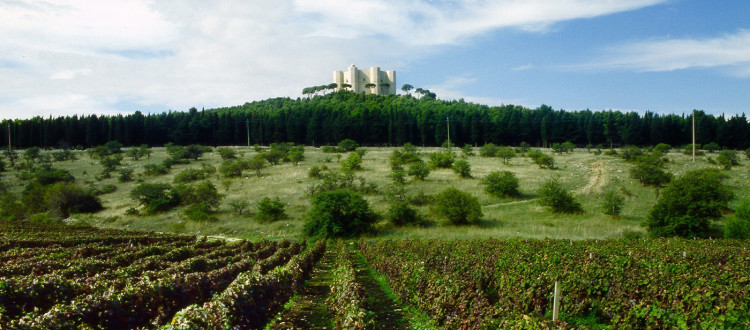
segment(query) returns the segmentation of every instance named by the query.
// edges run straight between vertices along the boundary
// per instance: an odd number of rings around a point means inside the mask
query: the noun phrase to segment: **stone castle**
[[[392,70],[382,72],[379,67],[372,67],[368,70],[359,70],[356,66],[352,64],[347,71],[333,71],[333,82],[338,85],[337,90],[344,89],[359,93],[382,95],[396,94],[396,72]]]

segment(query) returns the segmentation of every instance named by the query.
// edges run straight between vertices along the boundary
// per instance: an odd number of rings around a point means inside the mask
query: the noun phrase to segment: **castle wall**
[[[341,89],[342,84],[349,84],[351,87],[346,88],[356,93],[375,94],[381,95],[390,94],[396,94],[396,79],[395,71],[380,71],[379,67],[372,67],[368,70],[359,70],[356,66],[351,65],[346,72],[338,71],[333,71],[333,82],[339,86],[337,90]],[[375,84],[375,88],[367,88],[366,85],[370,83]]]

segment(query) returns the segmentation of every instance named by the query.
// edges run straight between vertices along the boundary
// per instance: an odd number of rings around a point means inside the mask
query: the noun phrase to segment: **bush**
[[[512,148],[508,147],[499,147],[496,153],[496,157],[501,158],[503,162],[503,163],[507,165],[512,158],[515,157],[515,152]]]
[[[739,158],[735,150],[722,150],[717,157],[716,160],[720,165],[722,165],[725,170],[729,170],[735,165],[739,165]]]
[[[415,162],[410,165],[408,171],[408,175],[413,176],[417,180],[424,181],[430,173],[430,168],[422,161],[420,160]]]
[[[406,180],[406,172],[400,169],[399,169],[391,171],[391,176],[390,176],[393,183],[397,185],[401,185],[405,184]]]
[[[202,210],[206,212],[214,212],[219,206],[223,197],[218,191],[211,181],[204,181],[195,185],[185,185],[183,184],[175,186],[171,191],[171,195],[179,204],[186,205],[201,205]]]
[[[454,161],[454,157],[452,152],[446,150],[440,151],[429,154],[429,159],[428,163],[430,167],[434,169],[437,168],[451,168]]]
[[[174,179],[174,183],[184,183],[201,180],[205,179],[206,177],[203,171],[198,169],[185,169],[176,175]]]
[[[489,144],[486,144],[481,147],[479,152],[480,156],[487,157],[494,157],[497,153],[498,148],[495,144],[491,143],[487,143]]]
[[[604,195],[602,199],[601,206],[604,213],[608,215],[615,216],[619,216],[621,212],[624,203],[624,199],[617,191],[613,190],[608,190]]]
[[[478,223],[483,214],[477,197],[476,197],[452,187],[444,190],[434,197],[434,210],[437,214],[446,219],[451,223],[455,225],[461,225]]]
[[[621,157],[626,161],[634,161],[643,154],[643,150],[636,146],[627,146],[629,147],[622,148],[621,151]]]
[[[503,171],[501,172],[495,171],[488,174],[488,175],[481,179],[480,183],[485,186],[485,191],[488,193],[497,197],[514,196],[520,195],[518,188],[519,186],[519,181],[515,175],[515,174],[509,171]]]
[[[285,211],[285,204],[277,197],[272,199],[268,197],[264,197],[258,202],[257,207],[257,212],[255,218],[260,221],[267,222],[272,222],[287,218]]]
[[[144,174],[148,176],[152,176],[165,175],[169,173],[169,167],[162,164],[147,164],[145,165],[144,166]]]
[[[338,145],[338,150],[341,152],[346,152],[353,151],[359,147],[358,143],[355,141],[351,139],[345,139],[341,141],[340,141]]]
[[[340,237],[355,237],[371,231],[374,223],[378,220],[378,216],[371,209],[368,203],[357,193],[346,190],[334,190],[315,195],[311,202],[311,208],[308,214],[306,222],[303,229],[305,235],[311,237],[329,238]]]
[[[663,143],[659,143],[654,147],[654,151],[659,153],[663,155],[668,153],[671,149],[672,147],[668,144]]]
[[[420,225],[424,223],[424,220],[418,213],[415,209],[409,206],[409,204],[403,201],[395,201],[389,208],[386,217],[393,225],[397,226],[416,225]]]
[[[667,172],[661,168],[656,166],[643,163],[640,163],[630,169],[630,174],[632,178],[638,180],[644,185],[657,187],[661,187],[669,183],[672,179],[672,174]]]
[[[352,153],[342,162],[341,166],[341,170],[347,172],[358,170],[361,170],[362,158],[358,153]]]
[[[728,239],[746,239],[750,238],[750,200],[743,200],[735,210],[735,215],[725,221],[724,232],[724,237]]]
[[[241,199],[235,199],[228,202],[228,204],[238,216],[242,216],[245,210],[249,208],[250,204],[247,200]]]
[[[474,156],[474,153],[473,148],[471,144],[466,144],[462,147],[461,152],[462,150],[462,155],[467,157],[472,156]]]
[[[327,146],[329,145],[321,147],[321,151],[324,153],[335,153],[339,152],[337,147],[331,146]]]
[[[554,169],[555,167],[554,163],[554,159],[551,155],[543,154],[534,159],[534,163],[538,165],[540,168],[545,169]]]
[[[118,181],[121,182],[129,182],[133,180],[133,178],[134,170],[129,168],[122,168],[119,170],[119,174]]]
[[[543,184],[537,192],[539,196],[541,205],[549,207],[556,213],[578,213],[582,212],[581,204],[567,191],[562,186],[558,180],[554,179],[550,179]]]
[[[92,213],[100,211],[103,207],[98,197],[89,192],[85,192],[83,189],[72,183],[66,182],[60,182],[48,187],[45,192],[45,202],[47,210],[62,218],[66,218],[72,213]]]
[[[472,177],[471,172],[471,167],[469,163],[469,162],[464,159],[460,159],[460,160],[454,162],[452,166],[453,171],[458,174],[461,178],[470,178]]]
[[[657,237],[705,237],[710,235],[709,220],[721,218],[721,210],[726,208],[729,201],[733,199],[734,195],[730,189],[721,183],[727,176],[715,169],[700,169],[687,172],[664,189],[656,204],[650,211],[644,224],[650,234]]]
[[[308,171],[308,177],[311,178],[317,179],[321,177],[322,170],[321,168],[317,166],[312,166]]]
[[[178,201],[171,195],[172,186],[168,184],[158,183],[141,183],[130,192],[130,197],[144,207],[147,213],[156,213],[168,210],[176,205]]]
[[[251,168],[251,164],[244,160],[238,159],[229,159],[223,161],[219,168],[219,172],[226,178],[239,177],[241,176],[243,171]],[[265,161],[261,160],[264,167],[265,165]]]
[[[234,149],[226,147],[221,147],[216,149],[220,156],[223,160],[232,159],[236,158],[237,157],[237,153]]]
[[[711,142],[709,143],[704,145],[703,148],[704,149],[710,153],[712,153],[722,148],[715,142]]]
[[[32,179],[36,182],[42,185],[49,185],[60,182],[73,182],[74,178],[69,171],[62,169],[58,169],[50,167],[46,167],[42,167],[37,169],[28,176],[22,177],[22,179]]]
[[[749,148],[744,151],[744,152],[747,158],[750,159],[750,148]]]

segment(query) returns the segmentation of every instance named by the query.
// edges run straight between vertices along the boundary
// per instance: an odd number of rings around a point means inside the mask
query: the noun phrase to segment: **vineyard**
[[[611,326],[619,328],[750,328],[750,258],[749,243],[740,241],[688,240],[671,239],[638,241],[613,240],[605,241],[517,240],[503,241],[360,241],[358,245],[361,252],[376,270],[388,280],[394,293],[401,302],[427,314],[438,326],[448,328],[492,328],[580,326]],[[554,281],[562,284],[562,324],[552,324],[550,320]]]
[[[15,328],[149,328],[169,327],[180,328],[261,327],[277,313],[305,280],[315,262],[326,249],[323,241],[308,247],[304,244],[287,241],[242,242],[231,244],[220,241],[208,241],[185,236],[105,230],[82,227],[11,224],[0,222],[0,265],[0,323]]]
[[[582,241],[554,240],[485,240],[463,241],[412,240],[362,240],[352,243],[337,241],[311,243],[284,241],[237,242],[211,241],[193,236],[108,230],[74,226],[0,222],[0,326],[21,329],[52,328],[230,329],[338,328],[370,329],[377,328],[568,328],[591,327],[641,328],[750,328],[750,243],[730,240],[682,240],[678,239]],[[552,288],[557,281],[562,288],[560,321],[552,321]]]

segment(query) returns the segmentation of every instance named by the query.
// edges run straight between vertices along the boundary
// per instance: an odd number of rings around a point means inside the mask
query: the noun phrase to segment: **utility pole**
[[[8,147],[9,153],[12,152],[11,139],[12,132],[11,129],[11,124],[9,121],[8,126],[8,143],[9,143]]]
[[[246,119],[247,138],[247,145],[249,148],[250,144],[250,138],[249,121],[250,123],[249,119]]]
[[[693,110],[692,127],[692,162],[695,162],[696,148],[696,144],[695,125],[695,110]]]
[[[451,147],[450,132],[450,125],[449,127],[450,120],[448,116],[447,118],[447,131],[448,143],[449,151],[453,150],[452,149]]]

